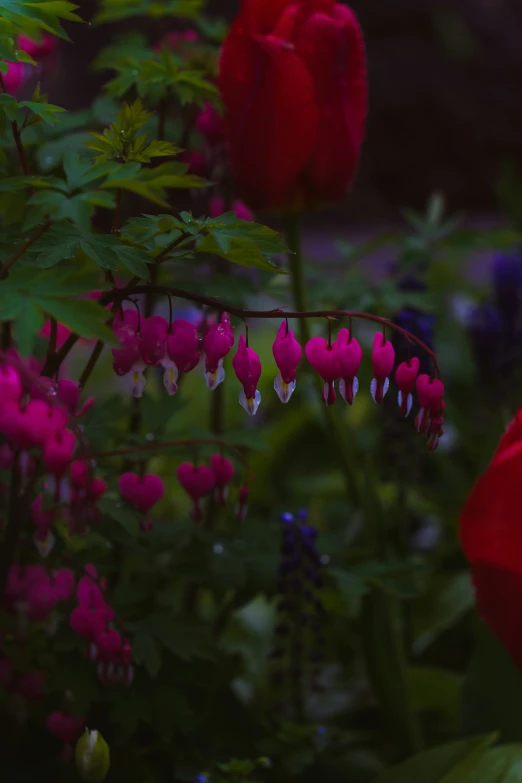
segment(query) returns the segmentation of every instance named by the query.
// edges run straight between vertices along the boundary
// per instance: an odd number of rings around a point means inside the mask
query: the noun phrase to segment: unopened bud
[[[98,731],[86,729],[84,733],[77,742],[75,752],[75,759],[77,768],[81,778],[89,783],[101,783],[105,780],[110,768],[110,751],[108,745]]]

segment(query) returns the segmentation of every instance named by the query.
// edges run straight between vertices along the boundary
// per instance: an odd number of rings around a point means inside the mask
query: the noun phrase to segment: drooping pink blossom
[[[166,348],[166,342],[168,327],[168,323],[166,319],[160,316],[151,316],[150,318],[141,318],[140,337],[140,351],[142,359],[147,366],[156,367],[160,364],[165,356]]]
[[[44,58],[53,52],[58,47],[58,38],[45,32],[36,40],[21,34],[18,40],[18,47],[27,53],[31,57],[36,60]]]
[[[66,473],[71,463],[76,446],[76,437],[72,431],[67,429],[55,433],[49,438],[46,441],[43,448],[43,463],[47,471],[58,479],[62,478]]]
[[[137,399],[142,396],[146,383],[143,372],[146,368],[146,364],[143,359],[140,351],[141,339],[138,333],[139,325],[139,316],[136,310],[128,308],[123,311],[123,317],[117,316],[113,322],[113,330],[122,347],[112,349],[114,372],[121,377],[131,374],[132,382],[132,393]]]
[[[201,521],[202,517],[202,511],[200,503],[201,499],[213,491],[215,484],[216,478],[213,470],[207,466],[197,466],[191,462],[186,462],[179,465],[177,469],[177,477],[181,485],[185,491],[193,501],[193,505],[191,514],[194,521]]]
[[[246,517],[248,510],[248,500],[250,492],[248,485],[242,485],[239,490],[237,503],[236,508],[236,519],[243,522]]]
[[[281,324],[272,347],[274,357],[279,373],[274,382],[274,388],[279,398],[283,403],[287,403],[292,395],[296,387],[296,375],[297,367],[302,357],[302,348],[296,338],[293,331],[288,329],[288,323],[285,319]]]
[[[75,741],[85,725],[85,718],[77,718],[65,712],[59,711],[54,711],[47,716],[46,723],[47,730],[66,745],[72,745]]]
[[[204,136],[207,142],[214,147],[225,142],[225,129],[223,119],[217,111],[211,104],[207,102],[199,114],[196,121],[196,128],[201,135]]]
[[[18,370],[9,363],[4,362],[0,364],[0,404],[3,405],[8,402],[19,402],[23,391],[23,385]]]
[[[332,343],[321,337],[315,337],[310,339],[305,347],[305,352],[307,360],[325,382],[323,393],[323,397],[324,401],[327,406],[333,405],[336,399],[334,384],[341,376],[341,371],[336,343]]]
[[[398,388],[398,402],[401,414],[406,417],[410,413],[412,405],[412,393],[415,386],[415,382],[420,368],[420,361],[418,357],[411,357],[410,359],[399,364],[396,370],[395,377],[395,381]]]
[[[439,378],[433,378],[426,374],[420,374],[416,380],[416,388],[420,406],[420,410],[415,420],[417,430],[420,432],[427,432],[429,425],[430,419],[437,418],[441,409],[444,393],[444,384]]]
[[[0,430],[12,445],[20,449],[28,449],[44,445],[46,440],[65,427],[67,414],[55,406],[50,406],[42,400],[31,399],[26,406],[22,407],[16,402],[9,402],[0,407]]]
[[[211,390],[215,389],[225,378],[225,372],[223,366],[223,360],[230,351],[235,341],[229,317],[227,313],[222,313],[220,322],[210,326],[203,338],[202,345],[205,356],[205,374],[207,386]]]
[[[213,454],[210,459],[211,467],[214,473],[215,479],[215,488],[216,498],[219,503],[224,505],[228,494],[229,487],[234,475],[234,467],[231,461],[226,458],[221,454]]]
[[[161,478],[154,474],[147,474],[141,477],[134,473],[129,472],[121,475],[118,482],[118,488],[121,495],[132,505],[140,511],[147,514],[151,509],[163,496],[165,491],[164,484]]]
[[[166,355],[162,361],[162,365],[165,369],[163,380],[166,389],[169,395],[176,394],[178,387],[177,382],[180,372],[187,373],[194,369],[200,360],[199,345],[199,339],[195,325],[183,319],[175,319],[172,324],[166,339]]]
[[[353,402],[359,387],[357,375],[363,358],[363,352],[359,343],[350,333],[348,329],[343,328],[339,331],[336,343],[338,360],[341,374],[341,378],[339,382],[339,390],[341,395],[346,402],[351,405]]]
[[[27,66],[19,62],[14,63],[12,62],[7,62],[8,70],[3,76],[6,92],[12,95],[17,95],[26,80],[28,71]]]
[[[261,374],[261,363],[259,357],[255,351],[247,345],[247,341],[244,335],[240,336],[237,351],[232,361],[233,366],[236,376],[242,385],[243,389],[239,396],[239,402],[246,412],[250,415],[255,415],[261,401],[261,395],[257,387]]]
[[[374,376],[370,388],[373,399],[377,404],[381,403],[389,387],[389,376],[393,369],[395,358],[395,352],[391,341],[386,339],[384,332],[377,332],[374,337],[372,353],[372,361]]]

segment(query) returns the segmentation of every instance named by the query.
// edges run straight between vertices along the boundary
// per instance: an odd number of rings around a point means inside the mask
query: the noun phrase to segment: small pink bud
[[[336,343],[330,345],[323,337],[315,337],[310,339],[305,347],[306,358],[312,366],[325,382],[325,386],[323,392],[323,398],[327,406],[333,405],[335,401],[336,397],[334,382],[341,377],[341,373]]]
[[[87,486],[91,472],[91,467],[87,461],[81,460],[71,462],[70,475],[70,480],[72,485],[77,488],[82,489]]]
[[[351,335],[348,329],[342,328],[339,332],[336,342],[338,360],[340,369],[341,377],[339,384],[339,390],[342,397],[348,404],[352,404],[359,388],[359,384],[357,376],[363,357],[363,352],[361,347],[357,340]]]
[[[395,358],[395,352],[393,347],[391,341],[387,340],[383,332],[377,332],[374,337],[372,355],[372,360],[374,375],[370,388],[373,399],[377,404],[381,403],[389,387],[389,376],[393,369]]]
[[[163,497],[165,490],[164,484],[161,478],[154,474],[147,474],[141,477],[134,473],[129,472],[121,475],[118,482],[118,488],[121,495],[132,505],[144,514],[148,514],[152,507]]]
[[[395,375],[395,381],[399,390],[398,395],[398,401],[401,414],[407,417],[410,412],[412,405],[412,392],[415,386],[415,382],[420,368],[420,360],[416,357],[412,357],[407,361],[403,362],[397,367]]]
[[[261,363],[259,358],[253,349],[248,346],[244,335],[240,336],[237,351],[232,361],[233,366],[236,376],[242,385],[243,389],[239,396],[239,402],[246,412],[253,416],[257,412],[261,399],[261,393],[256,389],[261,375]]]
[[[215,486],[216,478],[213,470],[207,466],[201,466],[197,467],[192,463],[186,462],[179,465],[177,469],[177,477],[182,487],[193,501],[193,505],[192,514],[194,521],[200,521],[202,517],[202,513],[200,503],[201,499],[210,493]]]
[[[297,367],[302,357],[302,349],[293,332],[288,329],[288,323],[285,319],[280,326],[274,343],[272,349],[275,361],[280,373],[274,382],[274,388],[280,400],[284,403],[288,402],[294,391],[296,386],[296,375]]]
[[[22,63],[7,63],[8,69],[6,73],[3,76],[6,91],[13,95],[17,94],[24,83],[29,69]]]
[[[47,56],[57,48],[59,39],[45,32],[41,36],[38,42],[24,35],[20,36],[18,40],[18,47],[23,51],[30,55],[34,59],[38,60]]]
[[[219,454],[213,454],[210,459],[211,465],[215,478],[215,489],[217,497],[217,501],[223,505],[226,500],[228,492],[228,486],[232,480],[234,475],[234,467],[231,461]]]
[[[236,213],[237,217],[241,220],[252,222],[254,221],[254,216],[252,212],[245,203],[239,200],[235,200],[231,205],[231,211]],[[215,196],[210,200],[209,207],[209,216],[212,218],[216,218],[225,213],[226,210],[224,198],[220,196]]]
[[[223,368],[223,360],[230,351],[234,343],[234,337],[229,317],[227,313],[223,313],[220,322],[212,325],[203,337],[202,345],[205,356],[206,382],[209,389],[213,390],[225,379],[225,372]]]

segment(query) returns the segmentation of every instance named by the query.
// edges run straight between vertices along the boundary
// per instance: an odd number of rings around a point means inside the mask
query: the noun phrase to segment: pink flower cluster
[[[4,607],[8,613],[16,615],[19,632],[23,634],[28,631],[30,623],[48,623],[49,630],[54,630],[55,622],[49,622],[59,603],[68,601],[72,597],[75,584],[75,578],[73,572],[66,568],[50,573],[40,565],[14,565],[10,568],[4,598]]]
[[[218,453],[210,457],[210,466],[204,465],[199,465],[189,462],[184,462],[178,466],[177,475],[179,482],[192,501],[192,508],[191,515],[194,521],[198,522],[202,520],[201,500],[214,491],[217,502],[222,506],[226,503],[229,487],[234,475],[234,467],[230,460]],[[246,507],[244,513],[246,514]]]
[[[21,36],[18,41],[18,48],[26,53],[35,60],[39,61],[43,60],[51,54],[56,48],[58,44],[58,39],[44,32],[39,42],[31,39],[25,36]],[[32,67],[20,62],[9,62],[7,73],[3,76],[6,90],[9,93],[15,95],[19,92],[31,72]]]
[[[20,371],[8,361],[0,363],[0,434],[4,436],[7,442],[2,448],[1,463],[4,468],[11,468],[16,457],[25,478],[35,469],[35,460],[30,452],[37,449],[43,467],[50,477],[45,487],[49,491],[54,490],[55,508],[47,507],[43,494],[39,495],[32,504],[32,517],[36,528],[35,543],[43,557],[51,551],[54,541],[51,531],[57,510],[55,505],[68,495],[68,503],[64,513],[72,532],[85,532],[98,518],[96,503],[108,488],[105,482],[92,476],[92,467],[86,462],[73,460],[78,443],[76,418],[84,414],[94,403],[93,397],[80,405],[81,390],[76,382],[64,379],[54,382],[47,378],[41,378],[38,383],[24,383]],[[68,476],[69,488],[65,492]]]
[[[134,668],[132,662],[132,651],[129,639],[123,638],[113,626],[115,615],[114,611],[103,596],[106,588],[105,580],[98,579],[96,568],[88,564],[85,568],[85,575],[79,580],[76,593],[77,606],[72,611],[69,620],[72,630],[88,643],[87,653],[90,660],[97,663],[97,671],[100,681],[107,685],[131,685],[134,677]]]

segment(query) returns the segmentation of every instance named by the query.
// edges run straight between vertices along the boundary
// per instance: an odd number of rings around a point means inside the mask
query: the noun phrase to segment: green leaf
[[[97,23],[112,21],[116,21],[135,16],[147,16],[154,19],[166,17],[179,17],[185,19],[197,19],[204,5],[204,0],[124,0],[103,0],[100,10],[94,18]]]
[[[217,218],[201,221],[200,226],[201,233],[196,242],[196,251],[217,255],[242,266],[254,267],[273,272],[283,272],[272,262],[271,257],[284,252],[285,247],[279,234],[275,231],[259,224],[238,219],[235,213],[227,213]]]
[[[507,651],[486,626],[481,623],[478,630],[478,639],[476,649],[468,672],[465,679],[463,697],[463,715],[464,727],[467,732],[500,730],[503,741],[522,741],[522,674],[516,667]]]
[[[138,535],[139,529],[139,524],[142,517],[137,511],[127,504],[122,505],[120,501],[110,497],[104,497],[99,502],[99,506],[102,512],[118,523],[134,538]]]
[[[133,657],[136,663],[144,665],[152,678],[155,678],[159,672],[161,667],[161,655],[159,647],[157,643],[153,637],[144,633],[139,633],[134,637],[132,645]]]
[[[21,101],[18,106],[28,108],[34,114],[48,124],[51,125],[58,121],[57,115],[66,111],[64,108],[57,106],[41,102],[29,101]]]
[[[476,760],[483,757],[483,752],[493,744],[497,737],[496,733],[463,740],[438,747],[419,754],[397,766],[381,773],[372,783],[451,783],[462,783],[469,778],[464,776],[470,765],[474,766]],[[463,776],[455,775],[455,771],[461,771]]]
[[[15,321],[15,335],[18,349],[23,357],[29,357],[33,352],[35,339],[43,325],[45,320],[44,315],[42,311],[35,302],[25,299],[20,301]]]
[[[3,112],[7,118],[11,122],[16,119],[18,112],[18,105],[15,99],[10,95],[6,93],[0,93],[0,112]]]
[[[449,733],[458,732],[460,725],[460,713],[462,689],[462,677],[443,669],[431,667],[410,667],[408,669],[408,677],[414,708],[419,712],[438,714],[442,718],[444,729]]]
[[[35,297],[34,302],[40,306],[43,311],[78,334],[83,337],[100,339],[111,345],[117,344],[113,332],[105,323],[107,316],[106,310],[95,301],[79,299],[73,300],[66,300],[49,297]]]
[[[474,605],[474,592],[469,572],[463,571],[454,574],[437,574],[430,583],[429,588],[416,604],[414,624],[415,639],[413,648],[416,655],[422,654],[434,641],[443,632],[457,623]]]

